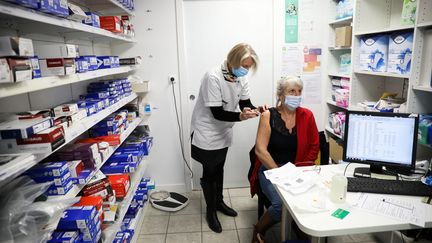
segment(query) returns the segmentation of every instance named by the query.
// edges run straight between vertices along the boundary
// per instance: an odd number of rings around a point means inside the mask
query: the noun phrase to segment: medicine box
[[[80,22],[84,21],[87,17],[86,13],[78,6],[70,2],[68,2],[69,14],[68,19]]]
[[[76,58],[75,60],[76,68],[76,72],[79,73],[83,73],[88,71],[89,69],[89,63],[83,58]]]
[[[39,11],[44,12],[50,14],[55,14],[55,4],[54,0],[40,0],[38,9]]]
[[[7,121],[0,123],[0,139],[16,139],[28,138],[32,136],[33,134],[41,132],[53,126],[53,120],[50,116],[45,118],[32,119],[24,120],[15,120]]]
[[[79,56],[79,49],[77,45],[69,44],[63,44],[49,43],[51,44],[41,45],[37,45],[35,48],[35,53],[41,58],[75,58]]]
[[[46,242],[49,243],[66,243],[64,242],[71,243],[75,243],[80,241],[79,235],[79,231],[54,231],[51,235],[50,239]]]
[[[51,196],[60,195],[64,195],[68,193],[73,186],[74,184],[70,177],[65,183],[65,184],[60,186],[54,185],[54,184],[49,187],[45,193],[46,195]]]
[[[387,72],[388,50],[388,35],[375,35],[373,36],[365,36],[360,38],[360,70],[376,72]]]
[[[98,70],[97,59],[95,55],[87,55],[85,56],[80,56],[79,60],[85,60],[88,64],[88,71]]]
[[[352,32],[352,27],[350,26],[345,26],[341,27],[335,28],[335,47],[349,47],[351,46]]]
[[[18,145],[25,144],[49,143],[52,143],[59,140],[64,137],[64,128],[61,126],[54,126],[52,127],[44,130],[44,131],[34,134],[28,138],[22,139],[18,139],[17,142]]]
[[[79,110],[78,105],[75,103],[72,103],[68,104],[63,104],[58,106],[53,109],[56,117],[65,116],[69,116],[74,114],[78,112]]]
[[[90,177],[93,171],[85,169],[87,170],[82,170],[80,174],[76,177],[72,177],[72,180],[74,184],[80,184],[82,185],[88,183],[86,182],[90,180]]]
[[[74,206],[65,210],[57,226],[57,229],[62,230],[69,230],[90,228],[94,223],[93,220],[97,212],[96,207],[92,206]]]
[[[86,12],[84,13],[88,16],[87,17],[83,22],[85,24],[95,27],[100,28],[100,19],[98,15],[92,12]]]
[[[97,61],[98,69],[102,69],[111,68],[111,61],[110,56],[97,56]]]
[[[100,19],[100,27],[106,30],[116,33],[120,33],[122,32],[121,21],[119,17],[115,16],[101,16]]]
[[[27,173],[30,174],[35,177],[49,177],[53,178],[56,177],[60,177],[66,173],[70,171],[68,165],[66,161],[61,161],[63,162],[56,162],[42,163],[37,165],[30,169]]]
[[[32,71],[31,64],[29,59],[5,58],[0,58],[0,83],[10,83],[24,81],[32,79]]]
[[[403,74],[409,74],[410,72],[412,54],[413,44],[413,32],[406,32],[404,33],[396,33],[389,35],[388,64],[387,71],[392,73]]]
[[[69,161],[67,162],[69,170],[71,174],[71,177],[74,178],[78,177],[84,169],[84,165],[82,161],[83,160],[72,160],[74,161]]]
[[[54,2],[54,9],[53,14],[60,17],[68,17],[69,15],[68,0],[53,0]]]
[[[62,76],[73,73],[70,69],[72,68],[72,67],[70,63],[66,64],[65,61],[67,59],[59,58],[51,58],[47,59],[40,59],[39,62],[42,77],[55,76]],[[75,66],[73,66],[74,72],[75,70]]]
[[[38,7],[38,2],[40,1],[36,0],[6,0],[6,1],[10,2],[23,6],[30,8],[37,9]]]
[[[5,56],[33,57],[34,55],[33,41],[30,39],[19,37],[2,36],[1,38],[0,36],[0,57]]]
[[[41,71],[39,65],[39,60],[37,56],[29,58],[30,64],[31,64],[32,72],[32,77],[33,79],[38,78],[42,77],[41,76]]]

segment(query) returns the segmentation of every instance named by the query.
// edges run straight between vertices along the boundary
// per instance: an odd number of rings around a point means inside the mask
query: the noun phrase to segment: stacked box
[[[83,23],[94,27],[100,28],[100,21],[99,16],[92,12],[85,12],[87,16],[87,17],[84,21],[83,19]]]
[[[404,32],[402,33],[396,33],[389,35],[388,64],[387,71],[392,73],[403,74],[409,74],[410,72],[411,61],[413,45],[413,32]]]
[[[100,225],[101,227],[100,217],[98,212],[95,206],[72,206],[64,211],[63,215],[60,220],[57,226],[57,230],[79,230],[82,237],[83,242],[96,242],[100,239],[101,231]]]
[[[53,126],[53,120],[50,116],[45,118],[41,118],[24,120],[17,120],[7,121],[0,123],[0,139],[23,139],[31,137],[33,135],[43,131]]]
[[[373,36],[360,37],[360,70],[378,72],[387,72],[388,48],[388,35],[375,35]]]
[[[71,189],[73,185],[71,178],[71,174],[69,170],[68,163],[64,161],[62,162],[55,162],[45,163],[39,164],[27,171],[25,174],[32,178],[35,182],[39,183],[50,182],[52,181],[53,183],[47,190],[45,193],[48,195],[63,195],[67,193]]]
[[[129,165],[126,163],[110,162],[112,163],[106,163],[102,166],[101,171],[105,174],[109,175],[110,174],[119,174],[128,173],[130,172]]]
[[[115,193],[117,199],[121,199],[125,197],[126,196],[130,186],[129,175],[127,174],[117,174],[115,175],[110,175],[108,176],[108,180],[109,180]]]
[[[77,203],[73,205],[76,206],[95,206],[100,216],[100,221],[103,222],[104,218],[103,203],[103,198],[100,196],[83,196],[79,199],[81,200]]]
[[[50,239],[46,242],[49,243],[66,243],[64,242],[73,243],[77,243],[81,242],[81,239],[80,234],[78,230],[74,231],[54,231],[51,235]]]
[[[82,160],[86,169],[93,169],[102,162],[101,157],[99,153],[98,148],[96,143],[92,144],[84,143],[80,143],[76,144],[70,144],[65,147],[65,148],[55,154],[60,158],[62,158],[69,161],[72,160]]]
[[[71,178],[74,184],[84,185],[85,184],[91,179],[92,171],[93,170],[89,170],[85,169],[83,170],[82,170],[80,174],[75,177],[73,177]]]
[[[111,65],[111,61],[110,56],[97,56],[97,63],[98,69],[107,69],[112,67]]]
[[[89,69],[89,65],[88,61],[84,58],[77,58],[75,59],[76,67],[76,72],[79,73],[83,73],[88,71]]]
[[[108,179],[102,172],[98,171],[89,183],[83,188],[82,193],[85,196],[100,196],[102,197],[104,202],[107,203],[114,203],[115,201],[115,195],[113,190],[111,184]]]
[[[80,58],[76,58],[80,61],[83,61],[87,63],[87,67],[88,71],[92,71],[97,70],[98,66],[97,63],[97,59],[95,55],[85,55],[83,56],[78,57]]]

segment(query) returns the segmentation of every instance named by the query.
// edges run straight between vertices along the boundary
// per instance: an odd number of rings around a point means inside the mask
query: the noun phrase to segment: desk
[[[291,223],[293,219],[302,231],[312,237],[312,242],[323,242],[323,237],[365,233],[381,232],[399,230],[414,229],[420,227],[388,217],[376,214],[353,207],[347,203],[339,204],[332,203],[328,198],[328,194],[323,193],[323,189],[316,186],[312,187],[308,192],[298,195],[294,195],[282,189],[275,185],[283,203],[282,210],[282,219],[281,226],[282,242],[286,239],[287,233],[291,236],[290,232],[286,232],[286,229],[291,230]],[[325,195],[327,207],[329,211],[314,213],[304,213],[293,209],[296,202],[310,199],[318,193]],[[340,164],[336,165],[327,165],[321,166],[320,178],[330,182],[333,175],[338,173],[343,174],[345,168],[347,164]],[[338,219],[330,215],[339,207],[350,212],[344,219]],[[432,205],[427,205],[426,214],[426,223],[425,228],[432,228]],[[422,197],[392,195],[385,195],[413,202],[419,202]],[[353,174],[354,168],[366,166],[352,163],[348,166],[346,174],[349,178]],[[355,195],[349,191],[347,197]]]

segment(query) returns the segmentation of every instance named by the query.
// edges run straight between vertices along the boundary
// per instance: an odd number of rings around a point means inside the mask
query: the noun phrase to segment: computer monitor
[[[359,174],[366,175],[371,173],[383,173],[382,168],[384,165],[386,170],[401,174],[410,174],[415,167],[418,126],[418,114],[413,114],[391,113],[377,112],[355,111],[349,110],[346,115],[344,139],[343,161],[369,164],[371,168],[357,168],[354,175]]]

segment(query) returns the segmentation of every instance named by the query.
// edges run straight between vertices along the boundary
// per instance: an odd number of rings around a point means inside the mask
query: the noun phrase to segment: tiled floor
[[[251,241],[253,224],[257,222],[257,198],[250,198],[249,188],[239,188],[235,189],[224,189],[224,200],[227,204],[232,206],[238,213],[237,217],[228,217],[218,212],[218,217],[222,225],[223,233],[214,233],[208,227],[205,218],[205,211],[206,205],[201,191],[194,191],[188,194],[190,201],[189,205],[185,208],[175,213],[171,213],[160,211],[149,206],[144,217],[143,225],[139,234],[138,242],[143,243],[229,243],[250,243]],[[379,242],[373,235],[365,234],[359,235],[350,235],[330,238],[328,243],[363,242],[368,243]],[[280,243],[280,227],[278,223],[266,233],[266,242],[273,243]]]

